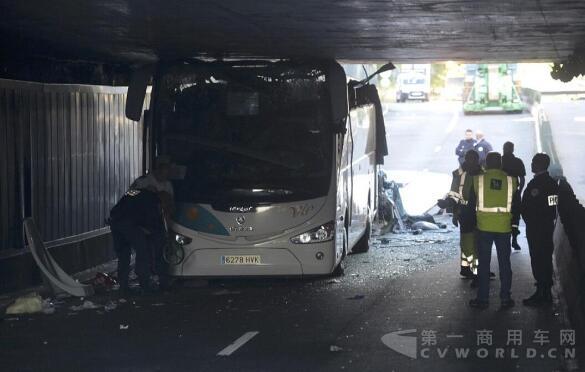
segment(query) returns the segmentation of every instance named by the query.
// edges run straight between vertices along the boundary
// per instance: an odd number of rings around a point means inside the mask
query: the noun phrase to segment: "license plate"
[[[229,256],[221,256],[221,265],[261,265],[261,256],[257,255],[231,255]]]

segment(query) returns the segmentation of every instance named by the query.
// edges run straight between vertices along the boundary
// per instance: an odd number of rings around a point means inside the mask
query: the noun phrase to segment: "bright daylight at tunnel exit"
[[[250,0],[207,2],[100,0],[85,4],[62,0],[50,5],[36,0],[21,4],[0,0],[0,343],[0,370],[10,371],[585,371],[585,169],[585,3],[548,0],[484,3],[476,0],[438,1],[332,1],[264,3]]]

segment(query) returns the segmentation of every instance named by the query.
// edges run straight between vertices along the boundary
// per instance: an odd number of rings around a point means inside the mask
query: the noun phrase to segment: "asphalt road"
[[[399,234],[377,237],[369,253],[348,256],[344,277],[336,278],[231,280],[188,283],[169,294],[121,300],[115,291],[90,298],[98,308],[83,310],[71,308],[83,304],[78,298],[55,302],[55,313],[7,317],[0,324],[0,360],[3,371],[395,371],[560,371],[560,356],[567,346],[560,347],[559,334],[563,326],[556,308],[530,309],[519,304],[509,311],[498,311],[497,280],[492,281],[492,305],[487,311],[469,309],[466,302],[476,294],[458,274],[458,231],[450,229],[420,235]],[[482,128],[497,148],[506,140],[517,141],[520,155],[527,160],[532,150],[533,127],[525,115],[473,117],[458,116],[456,105],[430,103],[391,106],[386,116],[392,152],[387,166],[407,169],[451,172],[457,162],[453,150],[465,127]],[[524,249],[512,256],[514,274],[513,297],[519,301],[533,291],[526,241],[521,240]],[[509,345],[507,335],[510,330],[522,333],[521,345]],[[541,345],[535,343],[537,330],[543,331],[548,342]],[[455,349],[470,348],[470,355],[457,355]],[[500,358],[497,349],[505,350]]]
[[[495,151],[502,151],[503,144],[507,141],[514,141],[516,149],[515,154],[523,160],[526,166],[530,164],[530,160],[535,151],[534,122],[530,114],[496,115],[477,115],[467,116],[463,115],[460,102],[432,102],[426,103],[408,102],[410,103],[384,105],[389,148],[389,156],[383,168],[390,170],[411,170],[446,173],[450,174],[458,165],[455,148],[463,137],[466,129],[480,130],[484,132],[486,140],[491,143]]]

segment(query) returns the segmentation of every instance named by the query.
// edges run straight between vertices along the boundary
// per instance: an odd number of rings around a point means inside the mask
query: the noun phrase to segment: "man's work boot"
[[[523,300],[523,304],[526,306],[530,306],[534,307],[539,306],[544,303],[543,290],[540,286],[538,286],[535,292],[532,296],[528,298]]]
[[[517,251],[520,251],[521,250],[521,246],[518,244],[517,239],[516,237],[513,237],[512,244],[513,249]]]
[[[465,278],[473,278],[474,276],[474,275],[469,266],[462,266],[460,271],[460,275]]]

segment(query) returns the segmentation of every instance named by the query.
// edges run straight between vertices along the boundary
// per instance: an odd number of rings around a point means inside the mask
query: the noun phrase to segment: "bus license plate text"
[[[255,255],[240,255],[236,256],[221,256],[221,263],[224,265],[257,265],[261,264],[261,256]]]

